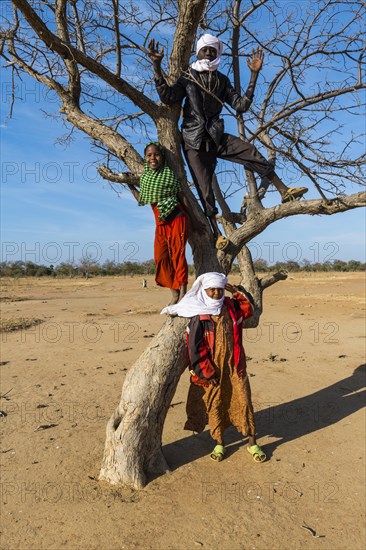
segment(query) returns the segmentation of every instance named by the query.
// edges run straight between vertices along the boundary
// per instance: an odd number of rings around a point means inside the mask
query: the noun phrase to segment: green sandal
[[[226,452],[226,450],[224,446],[219,444],[217,445],[216,445],[213,451],[210,455],[210,457],[213,461],[218,462],[222,461]]]
[[[254,461],[260,463],[265,461],[266,459],[266,454],[264,453],[259,445],[255,444],[256,445],[249,446],[247,447],[247,451],[252,455]]]

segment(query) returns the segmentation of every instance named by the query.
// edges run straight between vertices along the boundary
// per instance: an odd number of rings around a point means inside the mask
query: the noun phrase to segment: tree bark
[[[107,424],[105,449],[99,479],[107,481],[112,484],[123,484],[138,489],[142,488],[147,482],[149,475],[162,474],[168,471],[169,467],[162,452],[162,433],[165,419],[179,379],[188,362],[188,356],[185,344],[184,334],[187,324],[187,319],[175,317],[167,320],[158,334],[127,374],[122,390],[120,403]]]

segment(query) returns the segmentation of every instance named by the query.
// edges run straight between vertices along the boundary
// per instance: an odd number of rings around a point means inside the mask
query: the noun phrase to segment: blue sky
[[[79,132],[75,132],[74,139],[68,147],[55,143],[66,130],[60,121],[43,115],[43,110],[57,114],[58,104],[46,89],[25,76],[17,88],[13,119],[5,121],[10,102],[10,73],[2,68],[1,95],[1,219],[2,261],[28,260],[49,265],[65,261],[78,261],[85,255],[102,262],[108,259],[120,262],[131,260],[144,261],[153,257],[154,222],[150,207],[138,207],[129,192],[123,190],[119,196],[97,173],[95,165],[98,159],[87,137]],[[268,262],[295,260],[323,261],[336,259],[365,261],[365,212],[363,208],[329,217],[296,216],[273,224],[250,245],[254,259],[262,258]],[[288,171],[284,173],[284,181],[290,185],[301,185],[295,174]],[[238,210],[244,192],[240,192],[228,201],[233,210]],[[279,201],[279,194],[272,192],[267,194],[263,205],[270,206]],[[141,153],[145,141],[143,137],[135,136],[134,142]],[[235,127],[226,119],[226,127],[235,134]],[[306,198],[319,198],[315,191],[310,190]],[[359,188],[348,185],[348,193],[357,192]],[[262,93],[259,80],[257,102]],[[271,70],[269,59],[265,70]],[[244,70],[243,79],[248,76]],[[191,262],[190,250],[187,256]],[[246,66],[244,58],[241,63]],[[353,118],[352,124],[358,121]]]
[[[2,172],[1,217],[2,261],[22,260],[48,264],[63,261],[79,261],[85,253],[101,261],[109,259],[119,262],[130,260],[144,261],[153,257],[154,218],[149,207],[138,207],[130,194],[124,190],[119,196],[98,175],[95,168],[96,156],[91,150],[90,141],[79,132],[68,148],[54,143],[65,131],[61,123],[49,118],[45,118],[41,111],[45,106],[43,93],[30,82],[28,89],[19,91],[23,97],[15,105],[14,118],[3,124],[7,105],[7,89],[5,80],[2,84],[2,101],[3,107],[1,131],[1,168]],[[324,261],[328,259],[365,260],[365,244],[364,237],[365,215],[364,208],[328,217],[299,216],[277,222],[255,239],[251,246],[254,258],[262,258],[270,263],[276,261],[297,260]],[[266,206],[274,204],[277,199],[277,193],[269,193],[265,201]],[[229,201],[235,210],[235,201],[240,200],[238,195]],[[308,198],[316,198],[315,192],[309,191]],[[31,95],[30,89],[38,92]]]

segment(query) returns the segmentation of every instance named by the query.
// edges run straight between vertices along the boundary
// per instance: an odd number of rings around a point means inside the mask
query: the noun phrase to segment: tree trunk
[[[139,490],[146,484],[149,475],[165,473],[169,468],[162,452],[162,433],[165,419],[179,379],[188,362],[188,356],[185,344],[184,334],[187,324],[187,319],[177,317],[168,319],[160,331],[127,374],[122,390],[120,403],[107,424],[105,450],[99,479],[107,481],[112,484],[124,484]]]
[[[252,297],[254,305],[254,315],[246,321],[246,328],[254,328],[258,326],[263,309],[263,292],[260,281],[255,272],[250,251],[245,245],[237,256],[241,277],[241,284]]]

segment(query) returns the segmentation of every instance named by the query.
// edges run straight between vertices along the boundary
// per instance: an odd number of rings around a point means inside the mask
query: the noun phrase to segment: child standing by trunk
[[[249,438],[247,450],[256,462],[263,462],[267,457],[256,441],[254,415],[249,380],[247,375],[245,354],[242,343],[243,321],[253,315],[253,307],[244,290],[229,284],[224,274],[212,272],[201,275],[193,284],[192,288],[178,304],[164,308],[162,312],[191,318],[187,331],[187,341],[190,363],[191,384],[187,401],[187,421],[184,429],[201,433],[208,423],[210,432],[216,444],[210,456],[212,460],[219,462],[223,459],[226,452],[224,444],[224,430],[233,424],[241,434]],[[232,293],[232,299],[224,296],[224,289]]]

